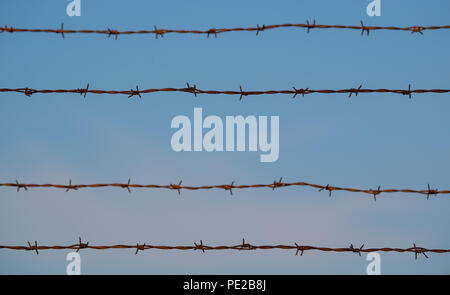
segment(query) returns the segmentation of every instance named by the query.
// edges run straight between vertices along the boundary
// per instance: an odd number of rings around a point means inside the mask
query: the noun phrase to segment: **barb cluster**
[[[340,29],[361,31],[361,35],[365,34],[369,35],[370,31],[388,30],[389,31],[402,31],[411,32],[411,34],[418,33],[423,34],[424,31],[431,30],[439,30],[450,29],[450,25],[438,26],[409,26],[405,27],[391,26],[370,26],[364,25],[362,20],[358,26],[346,25],[332,25],[318,24],[315,19],[312,23],[307,19],[305,23],[290,24],[292,23],[283,24],[265,25],[253,27],[216,28],[210,28],[205,30],[183,29],[158,29],[155,25],[153,30],[125,30],[121,31],[108,28],[104,30],[83,29],[75,30],[64,29],[64,24],[61,24],[60,28],[56,29],[39,29],[15,28],[6,26],[0,27],[0,33],[5,32],[9,32],[52,33],[61,34],[62,38],[67,34],[96,34],[105,35],[109,37],[113,36],[117,41],[118,35],[154,35],[156,40],[159,37],[164,37],[165,34],[190,34],[205,35],[209,38],[210,35],[217,37],[218,34],[232,32],[256,32],[257,37],[260,32],[283,28],[289,28],[306,29],[308,35],[312,29]]]
[[[357,193],[361,193],[373,196],[375,202],[378,195],[392,193],[406,193],[424,195],[428,200],[431,195],[446,195],[450,194],[450,190],[442,190],[434,189],[428,184],[427,189],[420,190],[408,189],[381,189],[380,185],[376,190],[372,189],[367,189],[351,188],[326,185],[322,185],[305,182],[283,182],[281,177],[279,180],[272,183],[264,184],[252,184],[236,185],[234,181],[230,184],[213,185],[191,186],[183,185],[181,180],[176,184],[161,185],[157,184],[133,184],[129,178],[127,183],[109,183],[87,184],[73,184],[71,179],[68,184],[29,184],[21,183],[17,180],[9,183],[0,183],[0,187],[16,187],[18,192],[22,187],[26,190],[30,188],[50,188],[63,189],[67,191],[72,190],[76,190],[84,188],[101,188],[106,187],[125,188],[130,192],[130,188],[153,189],[161,189],[174,190],[181,194],[181,190],[198,190],[221,189],[230,192],[230,195],[233,195],[233,189],[244,189],[267,188],[274,190],[281,187],[309,187],[317,189],[320,191],[328,191],[330,198],[333,191],[343,191]]]
[[[364,248],[364,244],[357,249],[351,244],[347,247],[341,247],[337,248],[303,245],[296,243],[293,245],[285,245],[281,244],[271,245],[255,245],[248,243],[243,238],[242,243],[234,245],[227,245],[211,246],[204,244],[202,239],[199,243],[196,242],[191,245],[156,245],[144,243],[128,244],[94,245],[88,243],[83,243],[80,236],[78,243],[64,246],[56,245],[51,246],[39,245],[36,240],[33,245],[29,242],[24,246],[16,246],[0,245],[0,249],[7,249],[21,251],[35,251],[37,255],[41,250],[76,250],[76,252],[82,249],[107,250],[112,249],[135,249],[135,256],[140,251],[155,249],[162,250],[178,250],[182,251],[191,250],[199,250],[203,252],[210,251],[230,250],[241,251],[266,250],[278,249],[279,250],[296,250],[295,255],[303,255],[305,251],[336,252],[341,253],[345,252],[356,253],[361,257],[361,253],[378,252],[413,253],[416,260],[421,253],[424,257],[429,258],[427,253],[450,253],[450,249],[430,249],[419,247],[418,248],[414,242],[413,247],[405,248],[393,248],[389,247],[375,248]]]
[[[357,96],[362,93],[385,93],[398,94],[407,96],[411,99],[413,94],[422,94],[429,93],[442,94],[449,93],[450,89],[412,89],[410,83],[407,89],[386,89],[382,88],[376,89],[371,89],[363,88],[362,84],[358,88],[336,89],[320,89],[300,88],[292,87],[292,89],[280,90],[260,90],[244,91],[241,85],[238,90],[204,90],[200,89],[195,85],[191,86],[188,82],[185,88],[153,88],[140,90],[136,85],[136,89],[126,90],[101,90],[89,89],[89,83],[86,88],[66,89],[46,89],[18,88],[0,88],[0,92],[11,92],[22,93],[29,97],[35,93],[48,94],[55,94],[76,93],[81,95],[85,98],[88,93],[97,94],[105,94],[114,95],[116,94],[125,95],[129,98],[136,96],[141,98],[141,94],[146,94],[160,92],[177,92],[190,93],[197,97],[198,94],[221,95],[232,95],[239,96],[240,101],[245,97],[249,96],[282,94],[287,95],[292,95],[292,98],[296,98],[300,94],[303,96],[310,94],[348,94],[349,99],[354,94]]]

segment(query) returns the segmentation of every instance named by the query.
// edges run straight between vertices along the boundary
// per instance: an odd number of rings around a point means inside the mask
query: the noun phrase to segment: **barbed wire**
[[[127,183],[108,183],[86,184],[73,184],[71,179],[68,184],[29,184],[21,183],[17,180],[10,183],[0,183],[0,187],[12,187],[16,188],[18,193],[22,189],[27,190],[30,188],[48,188],[63,189],[67,192],[71,190],[76,190],[84,188],[99,188],[110,187],[127,189],[131,194],[131,188],[150,189],[159,189],[176,190],[180,196],[182,190],[200,190],[221,189],[230,192],[230,195],[233,195],[233,190],[238,189],[270,188],[274,190],[281,187],[309,187],[317,189],[320,191],[328,191],[330,198],[333,191],[342,191],[367,194],[372,196],[376,202],[378,195],[385,193],[407,193],[424,195],[428,198],[433,195],[446,195],[450,194],[450,190],[442,190],[434,189],[428,184],[427,189],[422,190],[404,189],[381,189],[381,185],[376,189],[364,189],[341,187],[328,185],[322,185],[305,182],[283,182],[281,177],[280,179],[268,184],[253,184],[237,185],[234,181],[229,184],[194,186],[188,186],[182,185],[182,180],[175,184],[162,185],[156,184],[133,184],[129,178]]]
[[[305,245],[294,243],[294,245],[284,245],[280,244],[274,245],[255,245],[248,243],[243,239],[241,244],[231,245],[210,246],[203,243],[203,240],[192,245],[179,245],[175,246],[165,245],[154,245],[145,243],[104,245],[93,245],[88,242],[83,243],[80,236],[78,243],[64,246],[56,245],[51,246],[39,245],[36,240],[33,245],[28,241],[26,246],[16,246],[0,245],[0,249],[5,249],[21,251],[35,251],[37,255],[41,250],[76,250],[77,253],[82,249],[107,250],[112,249],[136,249],[135,254],[138,254],[138,252],[152,249],[165,250],[178,250],[182,251],[193,250],[199,250],[203,252],[210,251],[233,250],[239,251],[262,250],[270,250],[274,249],[283,250],[296,250],[295,255],[303,255],[305,251],[338,252],[340,253],[345,252],[357,253],[361,257],[361,253],[378,252],[390,252],[403,253],[407,252],[414,253],[416,261],[420,253],[428,258],[427,253],[450,253],[450,249],[429,249],[417,246],[413,242],[413,247],[405,248],[392,248],[388,247],[376,248],[364,248],[364,244],[358,248],[351,244],[347,247],[336,248]]]
[[[29,97],[35,93],[48,94],[55,93],[53,94],[74,93],[79,94],[86,98],[87,93],[98,94],[103,94],[116,95],[114,94],[127,95],[129,99],[135,96],[142,98],[141,94],[161,92],[181,92],[194,94],[196,98],[198,94],[221,95],[238,95],[240,102],[244,96],[281,94],[290,95],[295,98],[299,95],[304,96],[310,94],[348,94],[349,99],[354,93],[356,97],[361,93],[388,93],[406,95],[411,99],[413,94],[418,94],[431,93],[440,94],[449,93],[450,89],[412,89],[410,83],[407,89],[363,89],[361,84],[358,88],[339,89],[335,90],[327,89],[316,90],[307,88],[300,88],[292,87],[292,89],[282,90],[268,90],[246,91],[240,86],[239,90],[201,90],[195,85],[191,86],[188,82],[185,88],[160,88],[142,89],[141,91],[137,85],[136,89],[126,90],[101,90],[89,89],[89,83],[85,88],[67,89],[41,89],[41,90],[29,88],[0,88],[0,92],[11,92],[22,93]]]
[[[366,26],[361,20],[360,25],[332,25],[318,24],[315,19],[312,23],[308,19],[306,23],[290,24],[258,25],[254,27],[215,28],[211,28],[204,30],[182,29],[158,29],[155,25],[153,30],[128,30],[122,31],[108,28],[103,30],[94,30],[90,29],[72,30],[64,29],[64,23],[57,29],[39,29],[17,28],[10,26],[0,26],[0,33],[5,32],[9,32],[52,33],[61,34],[62,38],[67,34],[98,34],[107,35],[109,39],[112,35],[116,40],[119,35],[139,35],[147,34],[154,35],[157,40],[159,36],[163,38],[165,34],[199,34],[209,36],[214,35],[216,38],[218,34],[230,32],[256,32],[256,36],[261,32],[275,29],[286,28],[293,28],[306,29],[307,34],[313,29],[337,29],[356,30],[361,32],[361,35],[369,35],[371,31],[385,30],[394,31],[407,31],[412,33],[418,33],[423,34],[424,31],[450,29],[450,25],[438,26],[409,26],[405,27],[391,26]]]

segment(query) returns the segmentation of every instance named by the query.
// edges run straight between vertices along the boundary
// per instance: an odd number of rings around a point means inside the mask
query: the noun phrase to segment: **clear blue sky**
[[[282,95],[246,97],[241,103],[237,97],[160,93],[129,100],[124,96],[88,95],[85,101],[78,95],[33,95],[30,99],[21,94],[3,93],[0,98],[0,181],[67,183],[125,182],[130,178],[137,183],[175,183],[182,179],[184,184],[269,183],[283,175],[285,181],[307,181],[323,184],[367,188],[425,188],[428,183],[440,189],[449,188],[450,146],[450,96],[446,94],[414,95],[412,102],[406,96],[387,94],[368,94],[348,99],[346,95],[312,95],[294,100]],[[449,88],[450,60],[448,56],[450,40],[448,31],[428,31],[423,35],[406,32],[378,31],[362,38],[359,31],[317,30],[282,29],[263,32],[257,37],[252,33],[231,33],[208,39],[204,36],[168,35],[156,41],[152,35],[119,36],[118,40],[101,35],[67,35],[64,40],[56,34],[0,33],[0,87],[79,88],[89,83],[94,89],[121,89],[163,87],[183,87],[187,81],[203,89],[286,89],[293,87],[334,88],[366,87],[372,88],[431,88]],[[28,240],[44,244],[75,243],[79,235],[92,244],[118,243],[192,244],[202,239],[205,243],[220,244],[239,243],[243,237],[255,244],[300,243],[337,247],[350,245],[409,247],[414,243],[426,247],[449,248],[450,200],[445,197],[427,199],[407,194],[380,196],[376,202],[369,196],[337,192],[329,199],[327,193],[303,188],[235,191],[233,197],[222,191],[183,192],[181,196],[172,191],[104,189],[70,192],[42,189],[17,192],[3,187],[0,191],[0,243],[25,245]],[[299,23],[314,19],[323,24],[376,25],[449,25],[450,1],[382,0],[382,17],[369,18],[365,12],[366,0],[326,1],[99,1],[82,0],[82,16],[69,18],[64,11],[68,1],[40,1],[10,0],[0,2],[0,24],[16,27],[58,28],[63,21],[66,28],[121,29],[185,28],[199,29],[283,23]],[[82,251],[82,273],[144,274],[364,274],[367,264],[365,256],[308,252],[302,257],[295,257],[295,251],[235,252],[176,252],[146,251],[135,256],[133,251]],[[192,116],[194,107],[202,107],[205,115],[280,115],[280,157],[276,163],[259,163],[259,153],[175,153],[170,146],[170,121],[177,115]],[[0,250],[0,273],[65,274],[67,251],[32,253]],[[382,274],[450,274],[450,254],[430,254],[430,259],[415,259],[413,254],[382,254]]]

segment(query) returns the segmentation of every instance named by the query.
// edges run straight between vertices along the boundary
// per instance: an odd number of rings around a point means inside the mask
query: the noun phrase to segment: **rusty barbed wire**
[[[379,252],[413,253],[416,260],[421,253],[424,257],[429,258],[427,253],[450,253],[450,249],[430,249],[416,246],[413,242],[413,247],[405,248],[392,248],[388,247],[374,248],[364,248],[364,244],[359,247],[354,247],[352,243],[347,247],[343,247],[337,248],[303,245],[296,243],[292,245],[284,245],[280,244],[272,245],[255,245],[248,243],[243,238],[242,243],[234,245],[227,245],[211,246],[204,244],[202,239],[199,243],[196,242],[191,245],[154,245],[145,243],[127,244],[97,245],[93,245],[88,242],[83,243],[81,237],[79,237],[78,243],[64,246],[56,245],[51,246],[39,245],[36,240],[33,245],[28,241],[26,246],[16,246],[0,245],[0,249],[5,249],[21,251],[35,251],[37,255],[43,250],[76,250],[77,253],[82,249],[107,250],[112,249],[135,249],[135,256],[138,252],[152,249],[163,250],[178,250],[182,251],[193,250],[198,250],[204,253],[207,251],[216,251],[231,250],[242,251],[271,250],[275,249],[282,250],[295,250],[295,255],[303,256],[305,251],[335,252],[339,253],[346,252],[355,253],[361,256],[361,253]]]
[[[245,91],[240,85],[239,90],[201,90],[195,85],[191,86],[188,82],[185,88],[160,88],[140,89],[137,85],[135,89],[125,90],[101,90],[89,89],[89,83],[86,88],[66,89],[46,89],[18,88],[0,88],[0,92],[4,93],[9,92],[22,93],[29,97],[36,93],[47,94],[54,94],[73,93],[80,94],[84,99],[88,93],[97,94],[102,94],[117,95],[115,94],[125,95],[129,98],[136,97],[142,98],[141,94],[146,94],[160,92],[181,92],[194,94],[196,98],[198,94],[221,95],[234,95],[239,96],[240,102],[244,97],[258,95],[270,95],[277,94],[292,95],[292,98],[296,98],[298,94],[304,96],[310,94],[347,94],[350,99],[354,93],[357,96],[362,93],[386,93],[399,94],[407,96],[411,99],[413,94],[422,94],[429,93],[442,94],[449,93],[450,89],[412,89],[410,83],[407,89],[370,89],[362,88],[362,84],[358,88],[338,89],[322,89],[316,90],[308,88],[298,88],[294,87],[286,90],[259,90]]]
[[[121,31],[109,28],[101,30],[86,29],[74,30],[64,29],[64,24],[62,23],[59,29],[39,29],[17,28],[10,26],[0,26],[0,33],[8,32],[52,33],[61,34],[62,38],[67,34],[99,34],[106,35],[109,39],[112,35],[116,40],[119,35],[143,35],[147,34],[154,35],[156,40],[159,37],[164,37],[165,34],[196,34],[205,35],[209,38],[210,34],[216,36],[219,34],[230,32],[256,32],[257,37],[260,32],[283,28],[293,28],[306,29],[308,35],[312,29],[337,29],[356,30],[361,32],[361,35],[369,35],[371,31],[385,30],[394,31],[406,31],[412,34],[416,33],[423,34],[425,31],[450,29],[450,25],[438,26],[419,26],[419,25],[403,27],[395,26],[371,26],[365,25],[361,20],[360,25],[334,25],[318,24],[315,19],[312,23],[308,19],[305,23],[290,24],[292,23],[283,24],[265,25],[260,26],[259,24],[254,27],[215,28],[210,28],[205,30],[183,29],[158,29],[155,25],[153,30],[127,30]]]
[[[18,193],[22,189],[27,190],[31,188],[48,188],[63,189],[67,192],[71,190],[76,190],[84,188],[99,188],[110,187],[127,189],[131,194],[131,188],[150,189],[161,189],[174,190],[181,194],[181,190],[200,190],[221,189],[230,192],[230,195],[233,195],[233,189],[243,189],[270,188],[274,190],[281,187],[309,187],[317,189],[320,191],[328,191],[329,197],[331,197],[333,191],[341,191],[357,193],[363,193],[374,197],[375,202],[380,194],[397,193],[406,193],[417,194],[426,196],[427,200],[432,196],[442,195],[446,195],[450,194],[450,190],[442,190],[434,189],[428,184],[427,189],[420,190],[408,189],[381,189],[381,185],[376,189],[364,189],[341,187],[328,185],[322,185],[305,182],[284,182],[281,178],[272,183],[264,184],[251,184],[237,185],[234,181],[229,184],[213,185],[191,186],[182,185],[182,180],[175,184],[162,185],[156,184],[133,184],[129,178],[127,183],[108,183],[86,184],[73,184],[71,179],[68,184],[29,184],[21,183],[17,180],[9,183],[0,183],[0,187],[15,187]]]

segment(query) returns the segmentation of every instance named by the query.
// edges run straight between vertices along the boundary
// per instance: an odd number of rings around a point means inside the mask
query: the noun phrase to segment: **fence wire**
[[[328,29],[351,30],[361,31],[361,35],[369,35],[371,31],[378,31],[382,30],[393,31],[403,31],[422,34],[426,31],[450,29],[450,25],[436,26],[420,26],[420,25],[401,27],[397,26],[371,26],[365,25],[361,20],[360,25],[334,25],[318,24],[315,20],[311,22],[308,19],[305,23],[290,24],[258,25],[254,27],[215,28],[210,28],[205,30],[185,29],[158,29],[155,25],[152,30],[121,30],[107,28],[102,30],[85,29],[73,30],[64,28],[64,22],[58,29],[41,29],[17,28],[10,26],[0,26],[0,32],[19,33],[23,32],[36,33],[53,33],[60,34],[63,38],[68,34],[97,34],[109,36],[108,38],[112,36],[117,39],[119,35],[153,35],[157,39],[167,34],[190,34],[205,35],[208,37],[213,36],[217,37],[218,34],[233,32],[255,32],[257,35],[264,31],[285,28],[291,28],[304,29],[308,34],[313,29]]]
[[[450,194],[450,190],[442,190],[434,189],[428,184],[427,189],[420,190],[408,189],[381,189],[381,185],[376,189],[365,189],[342,187],[328,185],[322,185],[305,182],[284,182],[281,178],[272,183],[262,184],[251,184],[237,185],[234,181],[229,184],[213,185],[191,186],[182,185],[182,180],[175,184],[162,185],[158,184],[139,184],[131,183],[131,178],[125,183],[108,183],[86,184],[73,184],[71,179],[68,184],[45,184],[21,183],[17,180],[9,183],[0,183],[0,187],[12,187],[16,188],[18,193],[22,189],[27,190],[30,188],[48,188],[63,189],[67,192],[71,190],[76,190],[86,188],[99,188],[110,187],[127,189],[131,194],[131,188],[146,189],[159,189],[174,190],[181,194],[181,190],[202,190],[219,189],[229,191],[233,196],[233,190],[240,189],[246,189],[269,188],[273,190],[283,187],[309,187],[317,189],[320,191],[328,191],[330,198],[333,191],[343,191],[357,193],[361,193],[373,196],[374,200],[377,201],[377,196],[381,194],[404,193],[417,194],[425,196],[428,200],[431,195],[446,195]]]
[[[137,85],[135,89],[125,90],[101,90],[89,89],[89,83],[85,88],[67,89],[47,89],[19,88],[0,88],[0,93],[5,93],[10,92],[21,93],[29,97],[36,93],[47,94],[55,94],[74,93],[82,95],[85,99],[88,93],[96,94],[117,95],[115,94],[125,95],[129,98],[136,97],[142,98],[141,94],[145,94],[161,92],[177,92],[190,93],[197,97],[198,94],[221,95],[232,95],[239,96],[239,100],[242,100],[244,96],[267,95],[279,94],[290,95],[295,98],[299,95],[304,96],[310,94],[348,94],[348,99],[354,94],[357,96],[362,93],[384,93],[399,94],[407,96],[411,99],[413,94],[423,94],[427,93],[442,94],[449,93],[450,89],[412,89],[410,83],[407,89],[370,89],[362,88],[362,85],[356,88],[338,89],[321,89],[299,88],[294,87],[284,90],[259,90],[245,91],[242,86],[237,90],[203,90],[196,87],[198,86],[187,83],[185,88],[153,88],[140,90]]]
[[[137,255],[139,251],[155,249],[162,250],[178,250],[182,251],[193,250],[199,250],[203,252],[210,251],[235,250],[235,251],[268,250],[278,249],[279,250],[296,250],[295,255],[303,255],[305,251],[336,252],[340,253],[344,252],[357,253],[360,257],[362,253],[377,252],[414,253],[416,261],[420,253],[429,259],[427,253],[450,253],[450,249],[430,249],[416,246],[413,242],[413,247],[405,248],[393,248],[389,247],[373,248],[364,248],[364,244],[359,247],[354,247],[352,243],[347,247],[343,247],[337,248],[303,245],[296,243],[289,245],[278,244],[274,245],[256,245],[248,243],[243,238],[242,243],[234,245],[229,245],[211,246],[204,244],[202,240],[192,245],[178,245],[174,246],[166,245],[154,245],[145,243],[127,244],[99,245],[93,245],[88,242],[83,243],[80,236],[78,243],[64,246],[58,245],[49,246],[43,245],[38,245],[37,240],[33,244],[28,241],[26,246],[14,246],[0,245],[0,249],[5,249],[21,251],[35,251],[37,255],[41,250],[76,250],[76,252],[82,249],[107,250],[112,249],[133,249]]]

